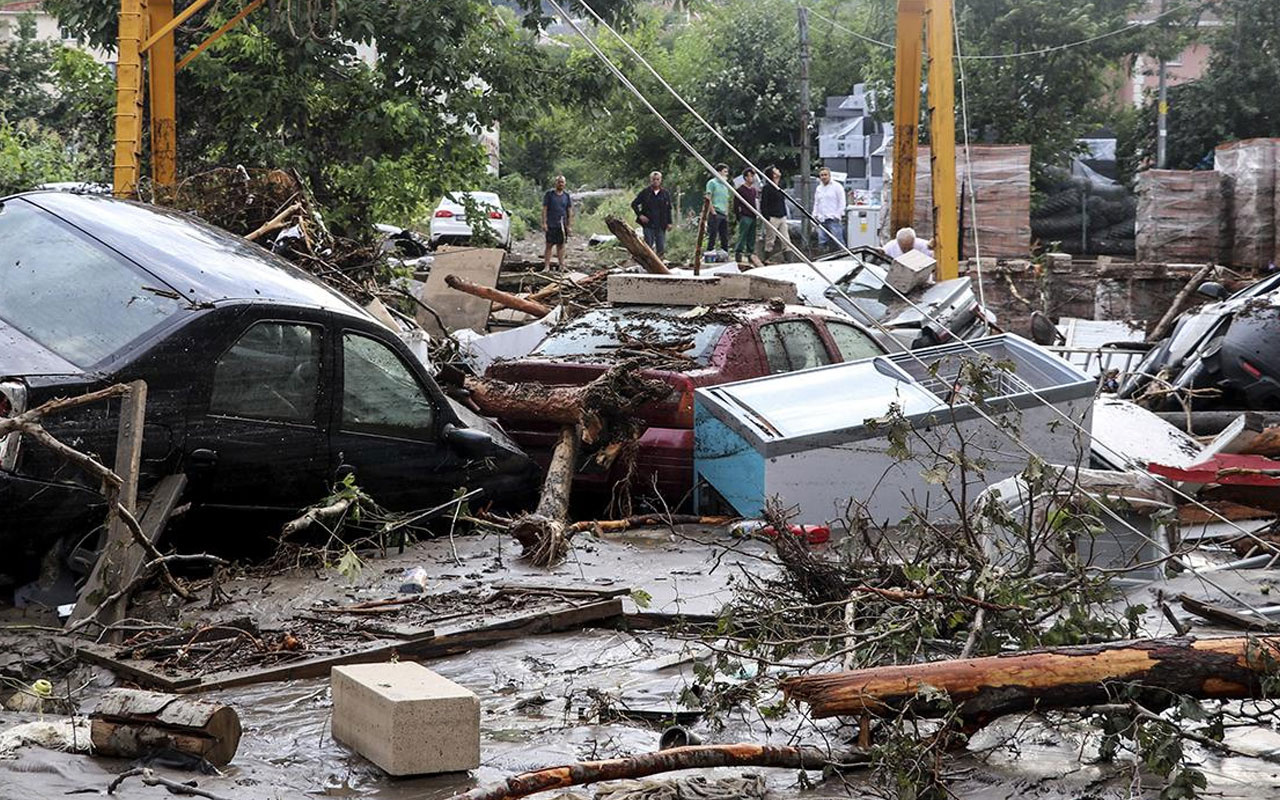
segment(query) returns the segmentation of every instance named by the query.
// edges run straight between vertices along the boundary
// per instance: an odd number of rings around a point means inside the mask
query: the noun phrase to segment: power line
[[[1041,55],[1072,49],[1143,28],[1159,20],[1196,4],[1195,2],[1185,2],[1176,6],[1146,20],[1130,22],[1123,26],[1085,39],[1038,49],[1011,53],[979,54],[961,55],[957,48],[956,60],[999,60]],[[889,49],[896,49],[894,44],[873,38],[852,29],[808,7],[809,13],[838,29],[859,39]]]
[[[547,0],[567,22],[622,84],[635,95],[691,155],[713,176],[718,174],[711,164],[646,97],[555,0]],[[698,114],[684,99],[629,42],[595,12],[586,0],[580,0],[581,5],[633,55],[667,90],[688,111],[738,157],[760,174],[760,170],[715,128]],[[1039,402],[1091,440],[1092,436],[1082,425],[1048,401],[1030,384],[1015,373],[1009,372],[1009,378],[1021,386]],[[1109,506],[1104,499],[1082,487],[1076,486],[1079,492],[1095,502],[1102,511],[1141,539],[1159,546],[1150,536],[1140,531]],[[801,260],[813,272],[854,308],[859,308],[843,289],[821,272],[807,256],[788,238],[783,241]],[[1044,461],[1025,441],[1001,425],[978,405],[973,404],[975,412],[1032,458]],[[1261,539],[1174,486],[1168,486],[1170,490],[1234,528],[1245,536],[1262,545]],[[1197,579],[1227,595],[1251,610],[1257,610],[1246,601],[1235,596],[1197,571]],[[894,294],[927,319],[936,321],[930,313],[893,287],[889,287]],[[892,332],[878,319],[863,311],[863,316],[884,334],[892,338]],[[744,199],[735,186],[730,186],[731,193],[758,217],[762,219],[760,212]],[[904,353],[926,369],[932,368],[908,347]],[[958,342],[979,356],[983,355],[972,345],[963,339]],[[843,242],[836,242],[850,257],[858,258]],[[800,212],[812,221],[816,222],[809,210],[800,205]],[[1110,447],[1102,444],[1114,456],[1119,454]],[[779,187],[766,177],[770,184]]]

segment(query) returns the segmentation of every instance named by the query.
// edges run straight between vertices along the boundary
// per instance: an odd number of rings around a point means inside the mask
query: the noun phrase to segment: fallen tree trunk
[[[861,766],[870,762],[868,756],[862,749],[830,754],[816,747],[771,746],[751,744],[731,744],[674,748],[627,758],[586,762],[531,771],[514,776],[504,781],[456,795],[450,800],[513,800],[541,792],[606,781],[632,779],[673,771],[721,767],[770,767],[819,770],[828,766],[841,767]]]
[[[1195,273],[1174,298],[1165,313],[1152,330],[1146,341],[1152,343],[1158,342],[1166,336],[1180,314],[1182,309],[1192,294],[1210,275],[1216,268],[1216,264],[1210,263],[1205,265]]]
[[[572,532],[591,530],[601,533],[622,532],[637,527],[646,526],[696,524],[716,526],[725,525],[739,518],[728,516],[705,516],[682,514],[648,514],[628,517],[623,519],[584,521],[574,523],[571,527]]]
[[[445,278],[446,285],[453,289],[500,304],[505,307],[539,318],[543,317],[550,313],[552,309],[545,305],[495,288],[483,286],[466,280],[450,273]]]
[[[616,236],[619,242],[647,272],[666,275],[671,273],[665,263],[642,239],[638,238],[628,224],[619,218],[609,215],[606,219],[606,224],[611,233]]]
[[[1240,698],[1254,695],[1280,653],[1280,639],[1273,637],[1236,637],[1199,640],[1181,637],[1120,642],[1014,653],[999,656],[873,668],[793,678],[782,683],[788,697],[808,704],[814,718],[842,715],[891,715],[903,712],[918,716],[944,716],[953,704],[962,720],[980,723],[1010,713],[1039,709],[1080,707],[1110,702],[1117,684],[1136,684],[1147,705],[1165,705],[1174,694],[1205,698]],[[942,702],[923,696],[926,687],[940,691],[948,699]]]
[[[587,386],[549,386],[534,382],[511,384],[500,381],[467,377],[464,384],[472,400],[484,415],[505,420],[556,422],[562,424],[574,424],[580,419]]]
[[[92,744],[97,754],[125,758],[137,758],[160,748],[167,748],[206,759],[216,766],[227,765],[235,755],[241,735],[241,724],[235,711],[228,706],[199,699],[133,689],[111,689],[104,695],[90,719]]]
[[[553,452],[544,483],[540,501],[535,511],[514,521],[511,530],[512,534],[521,545],[524,557],[536,566],[545,567],[558,563],[567,554],[569,529],[567,523],[569,496],[576,469],[579,446],[579,433],[575,425],[565,425]]]

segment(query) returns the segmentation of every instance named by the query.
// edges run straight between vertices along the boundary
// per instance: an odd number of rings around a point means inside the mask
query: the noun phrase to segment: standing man
[[[843,187],[832,180],[830,170],[824,167],[819,172],[819,184],[815,189],[812,212],[814,217],[819,221],[818,240],[819,246],[824,249],[835,249],[844,243],[844,226],[843,221],[847,203]]]
[[[708,220],[709,231],[707,249],[714,250],[718,235],[721,244],[720,249],[728,251],[729,247],[728,234],[728,215],[730,194],[729,179],[729,169],[727,164],[720,163],[714,166],[719,177],[714,177],[707,181],[705,189],[705,197],[711,201],[711,214]]]
[[[662,185],[663,174],[657,170],[650,173],[650,185],[640,192],[632,202],[631,207],[643,229],[644,239],[660,258],[665,253],[665,236],[672,226],[672,202],[669,194]]]
[[[765,169],[766,183],[761,187],[760,208],[761,214],[765,219],[763,258],[766,263],[770,262],[775,247],[780,254],[785,254],[789,241],[789,232],[786,207],[787,197],[780,187],[782,178],[781,170],[774,166],[770,166]]]
[[[566,190],[566,180],[562,174],[554,179],[554,189],[547,191],[544,195],[542,205],[542,225],[545,232],[544,268],[549,270],[552,249],[556,247],[558,266],[562,271],[565,267],[565,244],[571,228],[572,204],[571,196]]]
[[[749,260],[753,260],[756,240],[757,228],[758,189],[755,185],[756,172],[750,166],[743,172],[743,183],[737,187],[737,195],[734,202],[734,210],[737,217],[737,234],[734,246],[735,261],[742,264],[744,252]]]

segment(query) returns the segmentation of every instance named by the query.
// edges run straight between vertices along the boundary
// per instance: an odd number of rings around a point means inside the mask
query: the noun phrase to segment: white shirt
[[[818,220],[837,219],[842,219],[847,205],[844,191],[841,185],[833,180],[826,184],[819,182],[815,189],[812,213]]]
[[[887,255],[892,258],[896,258],[903,255],[903,251],[896,239],[892,240],[882,248]],[[914,241],[912,249],[923,253],[933,258],[933,254],[926,241],[917,237]]]

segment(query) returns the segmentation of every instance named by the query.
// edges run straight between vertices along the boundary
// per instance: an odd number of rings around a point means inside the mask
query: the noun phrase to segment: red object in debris
[[[1155,474],[1181,481],[1186,481],[1201,484],[1240,485],[1272,487],[1280,487],[1280,461],[1257,455],[1233,454],[1218,454],[1204,461],[1185,468],[1172,467],[1153,463],[1148,464],[1148,470]]]
[[[815,545],[827,542],[830,538],[830,529],[826,526],[793,524],[788,526],[790,533],[797,536],[804,536],[810,545]],[[773,526],[767,526],[760,531],[767,536],[774,537],[778,534]]]

